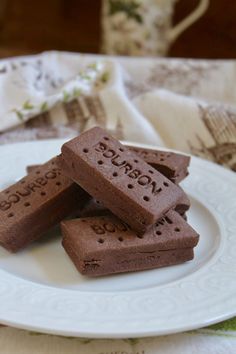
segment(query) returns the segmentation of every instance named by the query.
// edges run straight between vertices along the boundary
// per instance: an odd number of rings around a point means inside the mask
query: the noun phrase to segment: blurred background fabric
[[[58,50],[91,53],[97,53],[100,51],[101,29],[101,0],[38,0],[34,1],[26,0],[0,0],[0,58],[19,55],[32,54],[47,50]],[[172,46],[169,53],[170,57],[201,58],[207,58],[211,59],[224,58],[236,58],[236,28],[235,24],[236,16],[236,1],[211,0],[209,7],[204,15],[181,35]],[[178,23],[182,19],[196,7],[199,1],[197,0],[180,0],[176,2],[173,23]]]

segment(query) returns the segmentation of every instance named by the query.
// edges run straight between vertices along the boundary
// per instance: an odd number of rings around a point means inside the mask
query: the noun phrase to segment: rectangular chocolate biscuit
[[[86,217],[99,216],[112,214],[110,210],[105,207],[102,203],[94,198],[91,198],[88,202],[79,209],[76,214],[77,217]],[[187,196],[182,199],[179,202],[174,209],[177,212],[183,217],[186,219],[186,211],[189,209],[190,205],[189,198],[188,200]]]
[[[171,211],[141,237],[134,233],[127,224],[121,222],[118,218],[111,216],[84,218],[61,222],[61,226],[63,237],[62,245],[81,274],[91,276],[107,275],[109,274],[142,270],[155,268],[183,262],[193,258],[193,248],[198,242],[199,236],[175,211]]]
[[[37,168],[41,166],[42,165],[36,164],[38,165],[30,165],[26,167],[26,172],[29,173],[36,169]]]
[[[183,195],[182,196],[179,200],[177,204],[174,209],[177,212],[181,215],[185,214],[189,209],[190,207],[190,201],[188,197],[184,191],[182,190],[183,191]],[[180,187],[179,187],[179,188],[183,189]]]
[[[85,217],[100,216],[112,214],[110,210],[105,207],[102,203],[94,198],[91,198],[83,207],[79,209],[77,213],[77,217]]]
[[[190,161],[190,156],[188,156],[181,154],[159,150],[154,150],[150,149],[131,146],[127,146],[130,150],[134,152],[145,161],[164,175],[174,183],[178,183],[185,178],[188,174],[188,168]]]
[[[105,207],[102,203],[94,198],[90,198],[86,204],[81,206],[76,213],[75,216],[82,217],[88,217],[93,216],[106,215],[111,214],[111,211]],[[178,212],[185,220],[187,219],[186,214],[186,210],[187,212],[190,207],[190,202],[186,194],[184,192],[183,196],[175,207],[174,210]],[[27,173],[28,173],[39,167],[41,165],[29,165],[31,166],[27,166]]]
[[[116,215],[121,219],[126,222],[137,232],[141,234],[145,232],[156,220],[160,218],[170,209],[177,205],[179,200],[183,197],[183,191],[160,173],[151,167],[134,153],[129,150],[108,134],[102,129],[97,127],[88,131],[66,143],[62,147],[62,153],[60,162],[63,172],[76,182],[92,196],[101,202]]]
[[[90,196],[76,184],[62,174],[60,169],[57,164],[57,158],[54,158],[45,164],[41,165],[15,184],[9,187],[0,193],[0,245],[7,249],[8,251],[15,252],[24,247],[34,240],[38,239],[43,233],[69,215],[80,206],[87,202]]]

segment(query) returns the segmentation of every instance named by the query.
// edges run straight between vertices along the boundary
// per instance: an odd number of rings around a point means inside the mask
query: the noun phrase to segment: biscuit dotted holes
[[[163,182],[163,185],[167,187],[170,185],[166,182]]]
[[[166,159],[162,158],[159,160],[163,162],[163,161]]]
[[[143,200],[148,201],[151,199],[147,196],[145,196],[144,195]]]
[[[180,232],[180,228],[176,227],[175,230],[175,232]]]
[[[138,160],[136,159],[133,160],[135,161],[133,162],[138,163]]]
[[[41,194],[41,196],[45,196],[47,194],[43,191],[39,194]]]
[[[104,239],[100,238],[98,239],[98,243],[103,244],[104,243]]]
[[[24,184],[25,182],[25,180],[20,181],[21,184]]]
[[[88,222],[84,219],[80,220],[85,223],[86,222]]]
[[[103,139],[108,141],[110,139],[107,137],[103,137],[105,138]]]
[[[138,238],[143,239],[144,237],[144,235],[137,235]]]
[[[40,171],[36,171],[36,174],[40,174]]]
[[[98,162],[99,165],[102,165],[103,163],[102,159],[101,161],[100,159]]]
[[[123,148],[119,148],[119,151],[124,152],[124,149]]]
[[[147,171],[152,174],[155,173],[151,170]]]
[[[88,153],[90,151],[86,148],[84,148],[83,151],[84,153]]]
[[[172,224],[173,223],[171,219],[167,217],[165,217],[165,219],[168,224]]]
[[[123,238],[121,237],[120,237],[117,239],[121,242],[123,242]]]
[[[61,182],[56,182],[56,185],[59,186],[61,185]]]
[[[116,173],[115,171],[113,174],[113,177],[117,177],[118,175],[117,171]]]
[[[9,218],[14,216],[14,214],[12,213],[10,213],[7,215]]]
[[[6,190],[5,193],[5,194],[9,194],[10,192],[10,190]]]
[[[157,236],[158,235],[161,235],[162,233],[162,232],[158,230],[159,231],[156,231]]]
[[[30,204],[31,203],[27,202],[25,203],[24,204],[25,208],[26,207],[30,206]]]
[[[131,189],[135,188],[134,187],[132,184],[128,184],[128,188]]]

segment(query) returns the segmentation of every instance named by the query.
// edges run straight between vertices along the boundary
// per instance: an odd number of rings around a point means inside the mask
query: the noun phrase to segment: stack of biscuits
[[[186,222],[186,212],[191,205],[188,198],[178,183],[188,175],[189,157],[184,155],[123,145],[101,128],[95,127],[64,144],[60,155],[39,166],[33,166],[24,178],[0,193],[0,245],[11,252],[16,252],[38,239],[49,229],[61,221],[62,245],[74,264],[82,275],[97,276],[149,269],[177,264],[193,259],[194,254],[193,250],[199,239],[199,234]],[[69,215],[74,215],[74,219],[68,219]]]

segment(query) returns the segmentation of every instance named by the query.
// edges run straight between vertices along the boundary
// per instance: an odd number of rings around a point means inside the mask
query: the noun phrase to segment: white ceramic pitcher
[[[181,0],[103,0],[102,11],[102,36],[101,51],[107,54],[122,55],[145,56],[162,56],[166,55],[171,44],[176,40],[179,35],[203,15],[209,6],[209,0],[200,0],[197,8],[179,23],[173,27],[172,20],[175,3]]]

